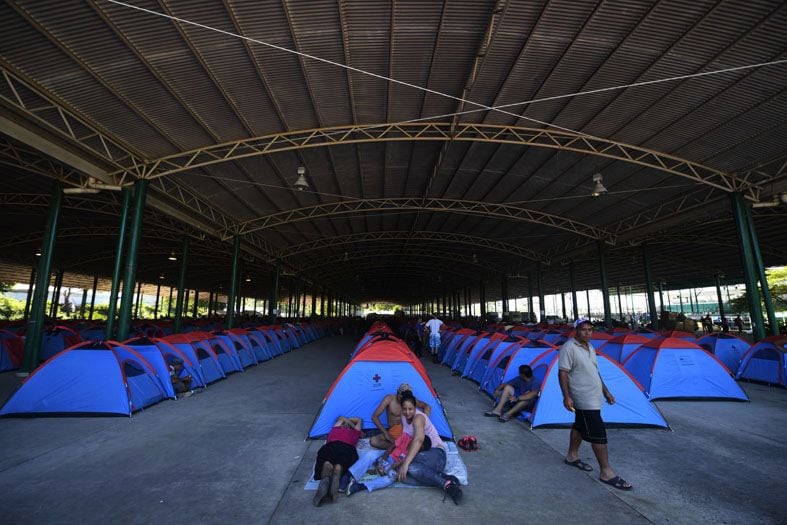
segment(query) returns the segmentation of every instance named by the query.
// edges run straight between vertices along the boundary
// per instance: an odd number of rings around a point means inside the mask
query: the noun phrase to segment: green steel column
[[[541,262],[536,262],[536,280],[537,292],[539,299],[539,322],[545,322],[545,299],[543,291],[543,280],[542,267]]]
[[[167,318],[170,318],[172,313],[172,309],[173,295],[174,288],[170,286],[169,298],[167,306]]]
[[[238,288],[239,269],[240,239],[240,235],[235,235],[233,246],[232,263],[230,287],[228,301],[226,322],[227,328],[234,328],[236,301],[236,296]]]
[[[605,248],[604,241],[600,240],[598,245],[599,247],[599,264],[604,311],[604,323],[607,328],[611,327],[611,310],[607,277],[605,257]]]
[[[57,273],[56,273],[52,304],[50,317],[54,320],[57,318],[59,307],[59,300],[61,295],[63,278],[64,276],[64,269],[59,269]]]
[[[658,282],[659,300],[660,306],[660,310],[663,311],[665,310],[664,306],[663,291],[664,281],[660,279]]]
[[[278,300],[278,295],[279,277],[281,269],[281,261],[277,261],[274,272],[272,273],[271,288],[268,310],[268,315],[270,324],[274,324],[276,320]]]
[[[652,327],[657,330],[659,329],[659,320],[656,307],[653,289],[650,261],[649,255],[647,247],[647,243],[642,243],[642,252],[644,267],[647,298]]]
[[[621,294],[620,290],[620,286],[619,283],[616,287],[617,298],[618,302],[620,320],[622,321],[624,316],[622,304]]]
[[[759,291],[757,285],[757,272],[755,268],[755,257],[752,251],[753,244],[751,240],[750,229],[747,222],[747,215],[742,193],[736,192],[730,194],[732,205],[733,214],[738,233],[739,247],[741,252],[741,256],[752,324],[753,337],[755,342],[765,338],[764,322]]]
[[[586,301],[588,310],[588,314],[587,316],[589,320],[592,317],[591,312],[591,303],[589,291],[589,287],[587,290],[586,288]]]
[[[505,318],[509,311],[508,302],[508,284],[507,275],[503,274],[501,281],[501,293],[502,307],[502,311],[501,315]]]
[[[149,181],[146,179],[136,180],[134,187],[134,205],[125,264],[125,270],[118,325],[118,339],[122,341],[128,337],[131,321],[131,308],[137,268],[137,255],[140,243],[147,187]]]
[[[311,293],[311,298],[312,302],[311,307],[311,316],[314,317],[317,315],[316,304],[317,295],[316,284],[312,282]]]
[[[88,320],[92,320],[93,318],[95,306],[95,302],[98,282],[98,276],[94,276],[92,291]]]
[[[154,319],[158,319],[158,314],[160,299],[160,292],[161,286],[160,281],[157,285],[156,296],[154,308]]]
[[[79,316],[80,319],[85,319],[85,313],[87,301],[87,297],[88,289],[83,289],[82,299],[81,302]]]
[[[123,205],[121,213],[112,280],[105,329],[105,339],[110,340],[114,338],[114,330],[117,306],[117,302],[120,284],[126,233],[129,212],[132,200],[132,191],[129,187],[122,190],[123,198]]]
[[[715,281],[720,318],[724,319],[725,315],[723,300],[721,291],[720,274],[717,272],[715,275]]]
[[[563,320],[567,319],[567,314],[565,297],[565,293],[561,290],[560,294],[561,296],[562,314]]]
[[[36,269],[34,266],[31,271],[29,282],[28,289],[26,296],[26,300],[23,319],[26,323],[29,319],[29,316],[35,284],[36,276]]]
[[[480,312],[480,316],[483,318],[486,314],[486,301],[485,286],[482,280],[479,285],[479,294]]]
[[[190,241],[188,237],[184,237],[183,240],[182,252],[180,260],[181,261],[177,288],[178,292],[176,301],[175,316],[173,322],[173,333],[178,333],[180,332],[185,300],[185,280],[187,268],[189,252],[189,247]],[[172,302],[172,290],[171,288],[170,299],[170,306]]]
[[[751,206],[745,206],[746,215],[754,259],[755,268],[759,277],[762,297],[766,310],[768,321],[770,335],[779,335],[779,329],[767,280],[760,248],[752,215]]]
[[[48,286],[63,196],[61,184],[56,184],[51,196],[47,222],[42,240],[41,253],[39,260],[30,316],[27,323],[24,359],[19,376],[27,375],[37,367],[39,351],[41,346],[45,308],[48,292]]]
[[[133,318],[139,318],[139,313],[140,305],[142,301],[142,282],[137,283],[137,289],[135,306]]]
[[[527,276],[528,286],[528,318],[527,322],[531,322],[535,316],[534,308],[533,295],[533,285],[532,272],[528,272],[528,278]]]
[[[572,259],[569,263],[569,276],[570,284],[572,299],[572,305],[574,320],[579,319],[579,312],[575,280],[574,264]]]
[[[193,309],[193,316],[195,320],[198,316],[198,307],[199,295],[199,291],[195,289],[195,293]]]

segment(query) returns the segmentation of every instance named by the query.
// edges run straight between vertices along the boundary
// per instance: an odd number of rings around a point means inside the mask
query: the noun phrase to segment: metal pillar
[[[315,317],[317,314],[316,303],[317,305],[317,295],[316,284],[312,282],[311,293],[311,317]]]
[[[759,277],[762,297],[766,310],[768,321],[770,335],[779,335],[779,329],[776,317],[764,267],[763,261],[750,206],[745,206],[746,215],[755,268]]]
[[[85,313],[87,302],[88,289],[83,289],[82,299],[81,302],[79,316],[80,319],[85,319]]]
[[[653,289],[651,271],[650,260],[647,248],[647,243],[643,243],[642,248],[642,252],[644,267],[646,289],[647,299],[652,326],[655,330],[659,330],[659,320],[656,307]]]
[[[98,276],[94,276],[90,306],[88,320],[92,320],[93,318],[95,306],[95,302],[98,282]]]
[[[620,288],[620,287],[619,283],[616,287],[617,296],[619,311],[620,320],[622,321],[624,317],[623,309],[622,304]]]
[[[565,293],[561,291],[560,293],[561,297],[562,309],[562,316],[564,320],[568,320],[567,314],[565,297]]]
[[[545,322],[545,300],[543,290],[543,283],[542,266],[540,262],[536,262],[536,280],[537,292],[539,300],[539,322]]]
[[[48,290],[49,278],[54,251],[55,243],[63,196],[62,185],[56,184],[52,192],[48,214],[47,222],[42,240],[41,255],[39,259],[33,298],[30,314],[27,324],[25,343],[25,350],[23,362],[19,375],[25,376],[38,366],[38,357],[42,339],[44,315]]]
[[[660,310],[663,311],[665,310],[664,306],[663,291],[664,281],[660,280],[658,282],[659,299],[660,305]]]
[[[173,295],[173,287],[170,287],[169,300],[168,299],[167,312],[167,317],[170,318],[171,316],[172,305]]]
[[[588,312],[588,318],[589,320],[592,316],[591,315],[591,303],[590,298],[589,289],[590,288],[586,289],[586,297]]]
[[[137,288],[135,306],[133,318],[139,318],[139,312],[140,306],[142,299],[142,282],[137,283]]]
[[[503,319],[507,318],[510,312],[509,307],[508,280],[507,275],[503,274],[501,281],[501,291],[502,309],[501,315]]]
[[[235,308],[236,294],[238,289],[239,267],[240,241],[240,236],[235,234],[233,246],[232,262],[230,288],[227,311],[226,324],[228,329],[234,327],[235,317]]]
[[[26,323],[29,318],[30,308],[32,301],[33,293],[35,285],[36,277],[36,269],[34,266],[31,270],[27,293],[23,319]]]
[[[271,275],[271,287],[268,311],[269,323],[274,324],[276,320],[277,311],[276,310],[278,306],[278,293],[279,277],[281,269],[281,261],[277,261],[275,268]]]
[[[125,271],[118,323],[118,339],[122,341],[128,337],[131,320],[131,307],[137,267],[137,255],[140,242],[147,186],[149,181],[145,178],[135,181],[134,190],[134,205],[125,263]]]
[[[178,293],[176,302],[175,317],[173,321],[173,333],[179,333],[180,331],[185,299],[186,297],[185,282],[188,260],[190,242],[188,237],[184,237],[183,242],[180,268],[178,280]],[[172,301],[172,288],[170,294],[170,308]]]
[[[126,233],[129,213],[131,208],[132,196],[132,191],[129,187],[122,190],[123,198],[123,205],[121,213],[112,278],[105,330],[105,338],[109,340],[114,338],[114,330],[116,319],[117,303],[121,280]]]
[[[579,319],[579,313],[575,281],[574,265],[573,260],[569,262],[569,277],[572,299],[572,305],[574,320]]]
[[[760,303],[760,293],[757,287],[757,272],[754,266],[754,256],[752,252],[751,231],[748,226],[746,218],[746,206],[743,201],[743,194],[737,193],[730,193],[730,199],[732,203],[732,213],[738,233],[738,246],[741,251],[741,260],[743,267],[743,273],[746,286],[746,295],[749,301],[749,313],[751,314],[752,332],[755,342],[765,337],[764,320],[762,316],[762,307]]]
[[[57,317],[59,306],[59,301],[62,289],[62,285],[64,274],[64,269],[59,269],[56,275],[55,280],[52,303],[51,308],[51,312],[50,316],[54,321]]]
[[[599,240],[599,262],[604,312],[604,323],[607,328],[611,328],[611,310],[607,278],[605,256],[605,249],[604,240]]]
[[[486,297],[485,286],[482,280],[479,285],[480,310],[480,314],[481,318],[486,317]]]
[[[155,304],[154,307],[154,319],[158,319],[158,314],[160,299],[160,295],[161,285],[159,282],[157,285]]]
[[[528,318],[527,322],[532,322],[535,317],[533,297],[533,285],[532,272],[528,272],[528,278],[527,276],[528,284]]]
[[[193,317],[196,319],[198,316],[198,307],[199,295],[199,291],[195,289],[194,303],[193,306]]]
[[[717,294],[718,305],[720,317],[722,320],[725,316],[723,300],[721,290],[720,277],[721,277],[719,273],[715,273],[715,282]]]

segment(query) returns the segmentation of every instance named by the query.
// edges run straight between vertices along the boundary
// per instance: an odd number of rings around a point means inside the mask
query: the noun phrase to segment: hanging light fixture
[[[164,280],[165,278],[165,276],[163,272],[158,276],[159,281],[160,280]]]
[[[606,188],[602,183],[603,177],[601,173],[597,173],[592,176],[593,183],[593,187],[591,195],[595,197],[606,194],[608,190]]]
[[[177,261],[177,256],[176,256],[174,251],[171,251],[170,255],[168,256],[168,260],[171,261]]]
[[[305,178],[305,167],[299,166],[297,169],[298,177],[294,184],[294,188],[300,191],[305,190],[309,188],[309,184]]]
[[[344,261],[348,261],[349,259],[349,257],[348,252],[344,252]]]
[[[42,256],[42,252],[40,248],[37,248],[35,254],[36,257],[40,257]]]
[[[251,277],[247,275],[245,278],[245,282],[250,282],[252,281]]]

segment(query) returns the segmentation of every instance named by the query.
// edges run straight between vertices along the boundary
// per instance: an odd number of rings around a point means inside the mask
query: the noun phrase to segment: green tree
[[[768,288],[772,298],[773,306],[775,311],[783,311],[787,310],[787,266],[766,269],[766,277],[768,281]],[[729,304],[731,310],[735,313],[743,313],[748,311],[749,307],[748,299],[748,295],[745,291],[741,296],[731,300]],[[763,311],[765,306],[763,302]]]

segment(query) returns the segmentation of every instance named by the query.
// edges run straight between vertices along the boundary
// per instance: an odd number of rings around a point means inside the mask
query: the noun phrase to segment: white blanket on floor
[[[453,475],[457,477],[462,485],[468,485],[468,475],[466,466],[463,461],[455,444],[455,443],[446,441],[448,449],[446,456],[446,465],[444,473],[449,475]],[[368,439],[360,439],[356,448],[360,455],[365,450],[371,448]],[[316,490],[320,482],[312,479],[311,474],[304,487],[305,490]],[[391,487],[408,488],[425,488],[427,487],[396,482]],[[360,481],[363,483],[377,476],[376,474],[367,473]]]

